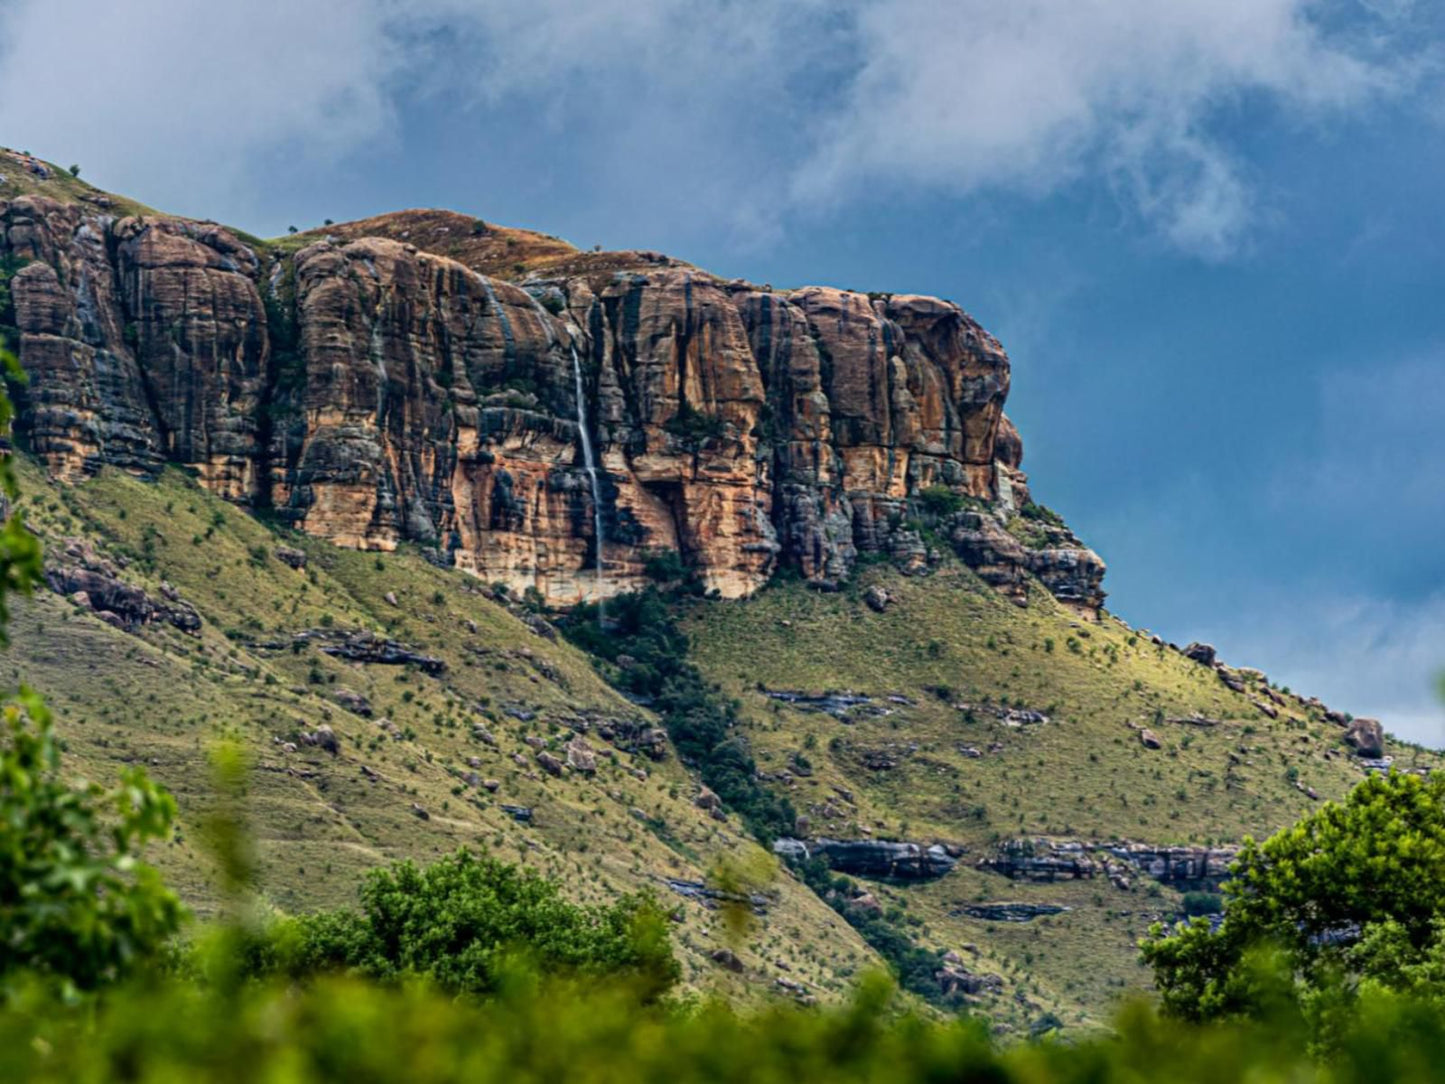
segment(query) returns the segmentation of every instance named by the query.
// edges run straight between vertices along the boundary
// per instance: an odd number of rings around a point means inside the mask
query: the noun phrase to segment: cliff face
[[[220,226],[149,214],[117,216],[106,197],[56,198],[36,190],[0,200],[0,265],[7,269],[20,357],[30,377],[20,434],[56,475],[76,480],[107,464],[148,475],[169,461],[194,469],[207,487],[344,546],[387,550],[409,540],[480,576],[561,604],[638,587],[650,556],[672,550],[724,597],[747,595],[784,566],[825,585],[845,577],[861,553],[881,553],[921,570],[942,539],[1014,597],[1024,597],[1033,576],[1084,613],[1098,608],[1103,564],[1059,524],[1035,533],[1009,529],[1028,502],[1018,433],[1003,415],[1010,365],[999,344],[954,304],[927,297],[865,295],[822,287],[783,292],[724,280],[652,253],[579,253],[556,241],[428,211],[345,225],[289,246],[247,244]],[[584,456],[583,425],[596,449],[596,491]]]

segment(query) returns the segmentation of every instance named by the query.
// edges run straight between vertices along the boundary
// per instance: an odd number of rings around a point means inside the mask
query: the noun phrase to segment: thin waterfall
[[[571,355],[574,372],[577,406],[577,420],[585,467],[590,481],[594,516],[594,532],[596,551],[596,570],[598,605],[602,605],[604,582],[604,535],[601,488],[594,452],[588,428],[585,391],[579,357],[576,348],[571,346]]]

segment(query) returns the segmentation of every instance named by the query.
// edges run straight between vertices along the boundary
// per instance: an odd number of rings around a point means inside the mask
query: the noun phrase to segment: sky
[[[811,283],[936,294],[959,302],[1005,343],[1015,367],[1009,411],[1020,427],[1036,498],[1056,509],[1109,562],[1110,609],[1177,642],[1212,641],[1226,658],[1430,746],[1445,746],[1445,712],[1434,689],[1445,655],[1445,11],[1436,0],[336,0],[131,0],[0,0],[0,143],[80,166],[86,180],[169,211],[224,221],[264,235],[408,207],[439,206],[560,235],[581,246],[660,249],[719,273],[782,286]]]

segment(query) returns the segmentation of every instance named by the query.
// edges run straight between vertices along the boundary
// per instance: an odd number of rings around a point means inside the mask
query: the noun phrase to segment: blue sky
[[[191,0],[0,0],[0,142],[83,166],[87,179],[169,210],[221,219],[265,234],[409,206],[444,206],[558,234],[582,246],[659,248],[719,272],[784,285],[812,283],[933,293],[957,300],[1002,339],[1015,362],[1012,402],[1038,498],[1058,509],[1107,560],[1114,610],[1175,640],[1210,639],[1225,656],[1428,744],[1445,745],[1445,719],[1431,689],[1445,656],[1445,241],[1445,13],[1428,0],[756,0],[322,0],[213,5]]]

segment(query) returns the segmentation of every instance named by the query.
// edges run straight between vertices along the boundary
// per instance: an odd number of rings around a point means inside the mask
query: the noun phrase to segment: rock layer
[[[942,876],[953,869],[958,860],[941,845],[879,840],[839,840],[820,838],[812,840],[780,839],[774,842],[774,852],[791,862],[801,862],[816,857],[826,858],[831,869],[845,874],[906,880],[924,880]]]
[[[846,577],[861,553],[889,554],[913,571],[927,567],[919,519],[939,492],[973,504],[946,527],[961,557],[1020,600],[1035,580],[1080,610],[1098,609],[1103,564],[1064,529],[1033,538],[1008,526],[1029,503],[1019,435],[1002,413],[1011,373],[1002,347],[953,303],[912,295],[867,295],[819,286],[784,292],[719,278],[653,254],[580,254],[552,242],[545,267],[509,282],[407,241],[406,216],[390,216],[376,237],[345,226],[294,250],[245,243],[224,227],[158,215],[114,217],[104,208],[28,195],[0,203],[0,260],[11,285],[14,331],[31,384],[23,405],[22,436],[57,476],[78,480],[107,465],[149,475],[169,461],[192,469],[206,487],[343,546],[385,550],[410,541],[479,576],[560,604],[638,587],[654,554],[673,550],[707,587],[729,598],[752,592],[784,565],[825,586]],[[578,417],[590,428],[600,463],[600,518],[582,460]],[[447,215],[417,212],[433,250],[448,233]],[[572,353],[577,353],[585,402],[578,404]],[[486,249],[486,270],[502,257]]]

